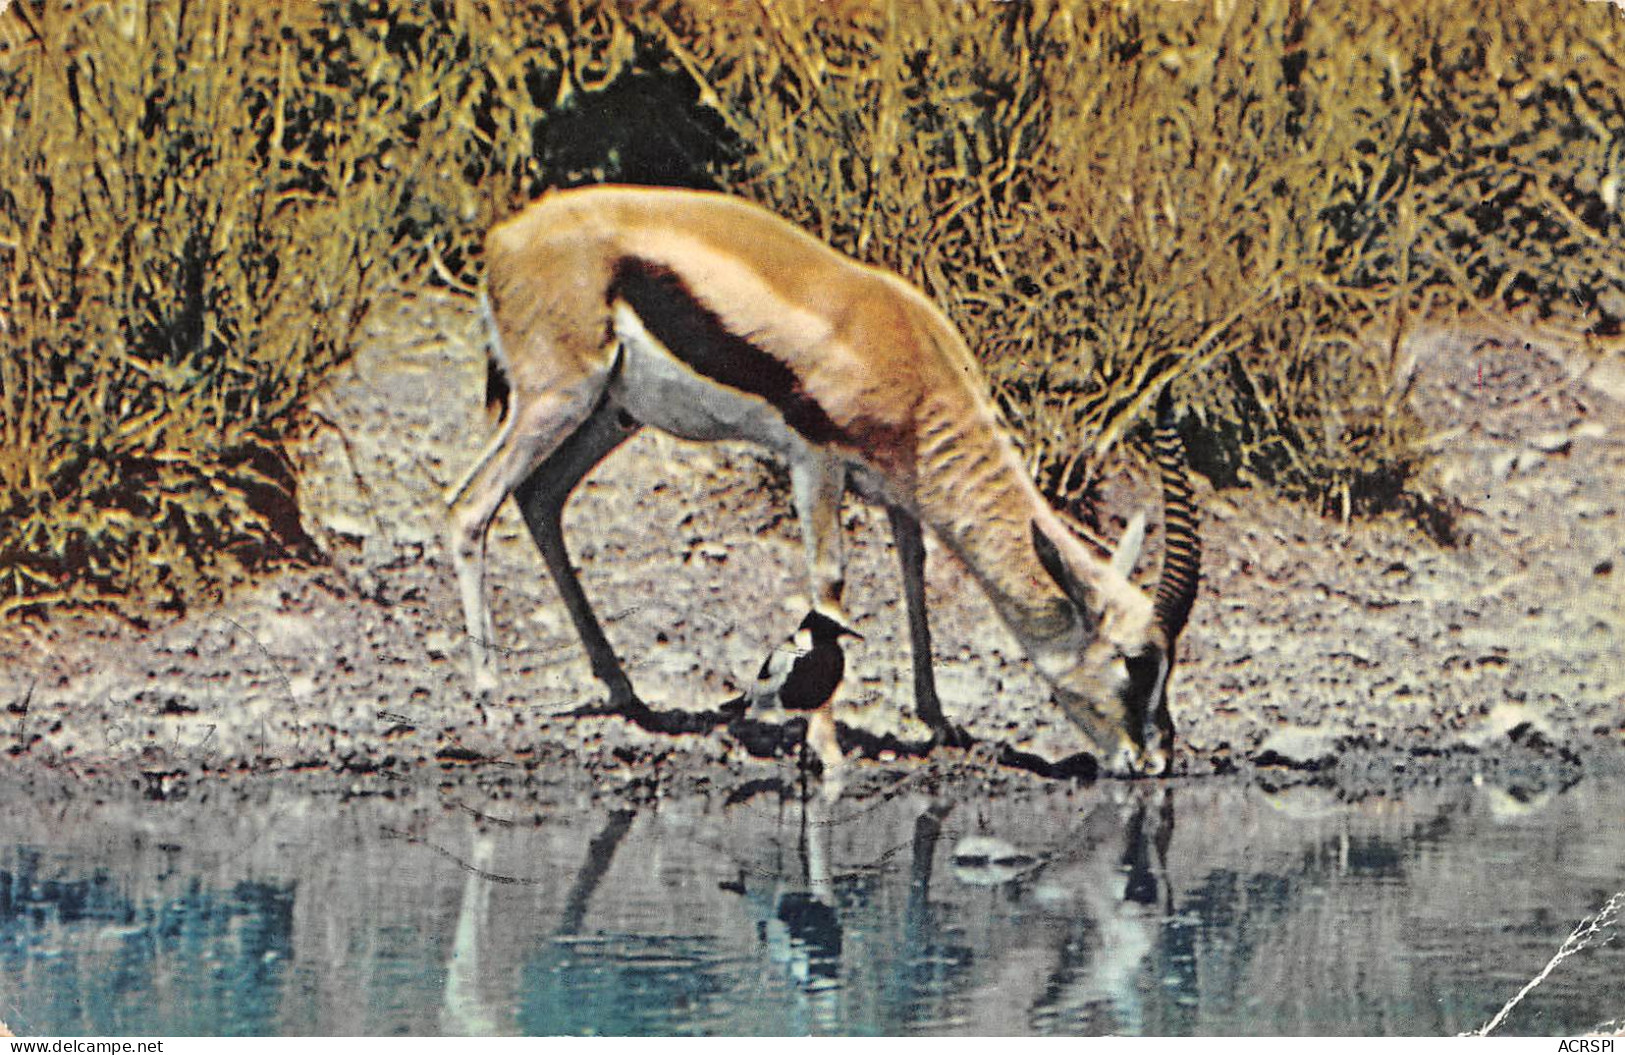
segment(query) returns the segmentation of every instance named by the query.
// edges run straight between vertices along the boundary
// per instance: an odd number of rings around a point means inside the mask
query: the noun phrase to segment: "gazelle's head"
[[[1054,539],[1035,521],[1032,541],[1039,561],[1073,607],[1076,618],[1076,650],[1048,670],[1058,704],[1093,742],[1105,770],[1124,774],[1161,774],[1171,763],[1174,735],[1168,704],[1168,685],[1177,641],[1195,598],[1199,577],[1200,549],[1190,485],[1185,475],[1183,453],[1166,392],[1159,402],[1155,446],[1163,483],[1164,553],[1159,584],[1154,599],[1128,582],[1144,538],[1145,517],[1136,515],[1125,531],[1107,569],[1101,569],[1074,538]],[[1080,574],[1080,564],[1089,566],[1090,574]]]
[[[1068,535],[1056,538],[1035,523],[1032,542],[1040,562],[1071,605],[1073,622],[1067,645],[1041,663],[1053,688],[1055,701],[1092,742],[1104,770],[1119,774],[1158,774],[1166,771],[1174,744],[1166,692],[1172,657],[1170,637],[1158,619],[1151,599],[1131,584],[1121,568],[1132,566],[1135,546],[1119,546],[1109,571],[1084,552],[1082,544]],[[1137,517],[1128,535],[1136,535],[1144,520]]]

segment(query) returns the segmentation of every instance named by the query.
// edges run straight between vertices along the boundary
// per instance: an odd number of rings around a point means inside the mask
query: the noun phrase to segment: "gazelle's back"
[[[835,421],[862,430],[861,417],[887,419],[871,423],[894,431],[925,392],[961,391],[975,405],[982,386],[972,355],[950,323],[922,294],[890,273],[853,260],[767,210],[737,198],[705,192],[660,188],[601,186],[554,192],[492,230],[487,242],[488,289],[500,320],[516,328],[502,337],[511,348],[538,341],[563,344],[578,355],[597,351],[607,343],[609,319],[628,260],[654,268],[674,279],[726,329],[782,363]],[[533,278],[538,273],[569,276],[547,290],[548,303],[520,304],[536,294]],[[555,377],[539,377],[542,388],[558,383]]]

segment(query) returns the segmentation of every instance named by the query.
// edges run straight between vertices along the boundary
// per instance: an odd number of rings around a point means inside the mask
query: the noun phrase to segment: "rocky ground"
[[[562,716],[602,696],[516,512],[505,508],[492,534],[492,595],[507,697],[482,710],[470,701],[460,612],[441,535],[442,492],[475,458],[487,428],[479,407],[485,366],[461,302],[422,300],[380,317],[360,354],[320,396],[321,423],[297,452],[309,529],[331,563],[241,584],[219,606],[145,629],[93,613],[0,627],[0,695],[12,765],[162,796],[259,769],[323,787],[372,788],[413,775],[525,783],[568,768],[597,790],[732,786],[789,774],[789,762],[755,758],[723,730],[681,737],[648,733],[620,719]],[[1205,579],[1173,686],[1179,773],[1386,787],[1459,778],[1565,783],[1585,772],[1617,771],[1625,754],[1625,609],[1619,598],[1625,543],[1625,383],[1525,344],[1438,331],[1415,340],[1417,409],[1432,432],[1439,492],[1461,504],[1457,546],[1442,549],[1398,516],[1344,525],[1255,490],[1198,491],[1204,513]],[[800,543],[783,481],[748,447],[695,447],[645,432],[612,457],[577,491],[565,524],[585,585],[643,697],[657,708],[706,710],[735,695],[803,611]],[[948,713],[982,739],[1043,759],[1066,759],[1086,746],[1055,708],[966,572],[933,544],[928,572],[940,687]],[[883,514],[848,499],[848,604],[866,641],[854,646],[839,717],[854,730],[917,739],[899,586]],[[858,763],[850,794],[963,770],[991,783],[1038,779],[988,753],[939,750],[926,760],[885,755]]]

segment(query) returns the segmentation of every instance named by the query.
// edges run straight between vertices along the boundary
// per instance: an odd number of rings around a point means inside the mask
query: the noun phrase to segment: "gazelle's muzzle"
[[[1151,776],[1166,773],[1170,765],[1173,747],[1173,730],[1164,695],[1135,707],[1127,699],[1117,699],[1103,707],[1102,701],[1058,689],[1052,700],[1085,735],[1104,771],[1117,776]]]

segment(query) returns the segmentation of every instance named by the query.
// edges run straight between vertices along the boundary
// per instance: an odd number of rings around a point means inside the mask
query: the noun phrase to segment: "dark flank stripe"
[[[1156,614],[1171,643],[1185,626],[1199,587],[1200,571],[1200,541],[1192,489],[1186,472],[1184,446],[1175,426],[1169,392],[1165,389],[1159,400],[1154,438],[1154,448],[1164,490],[1165,549],[1162,572],[1155,603]]]
[[[676,357],[698,373],[728,387],[760,397],[778,409],[789,426],[815,444],[825,444],[842,439],[843,435],[819,404],[802,389],[795,373],[780,360],[751,343],[748,338],[734,332],[688,288],[678,273],[658,263],[631,256],[616,261],[609,299],[623,299],[636,313],[646,328]]]

